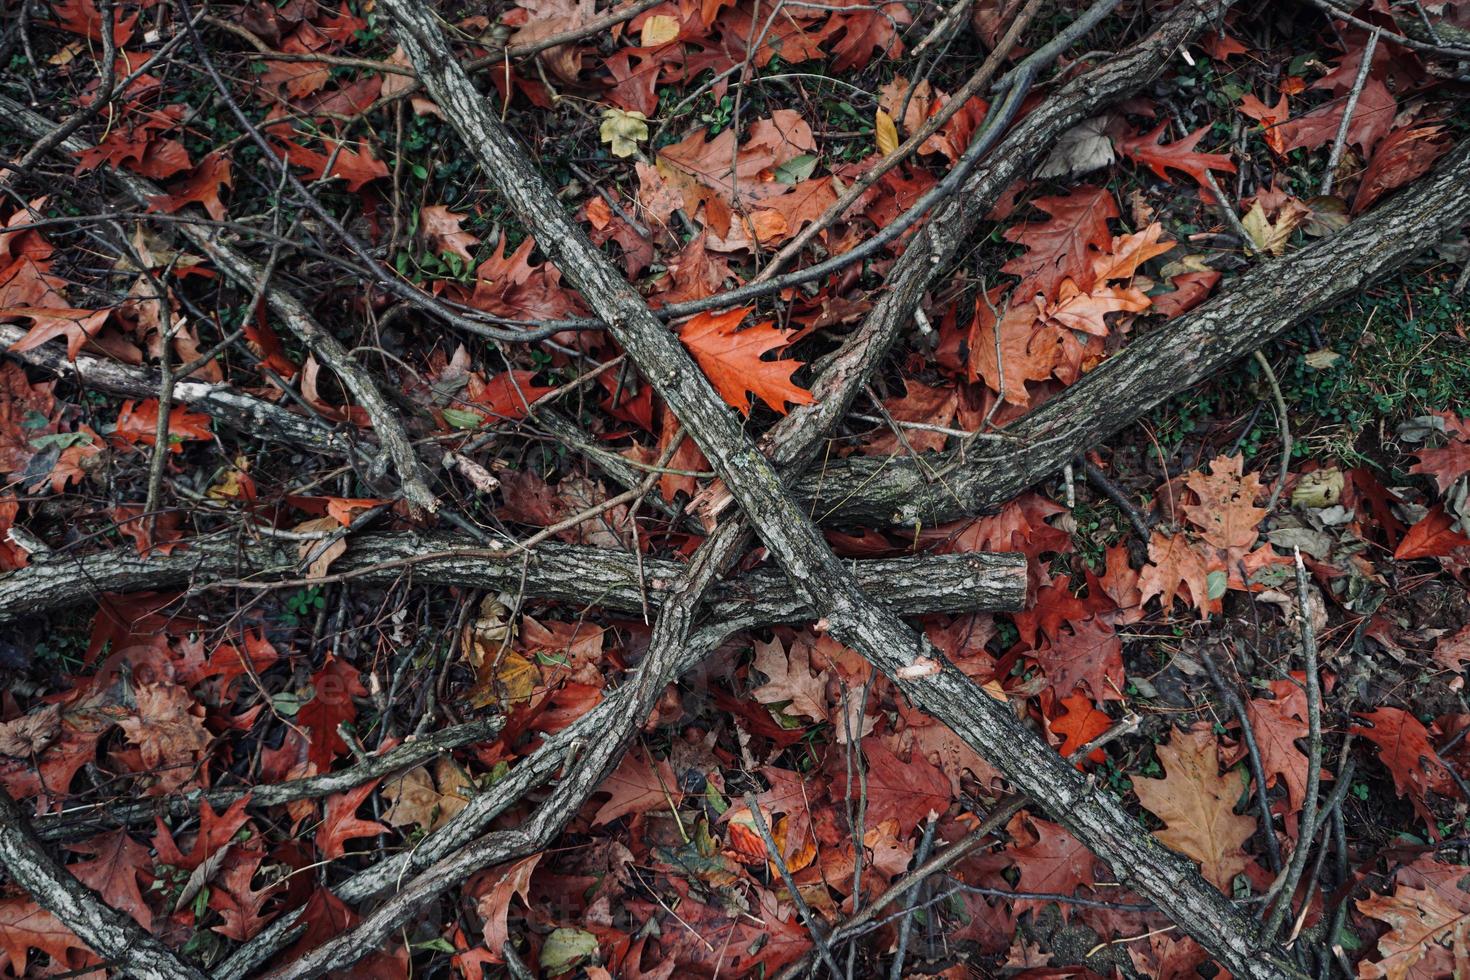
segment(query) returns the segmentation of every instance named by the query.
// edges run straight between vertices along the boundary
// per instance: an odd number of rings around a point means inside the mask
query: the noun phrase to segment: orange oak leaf
[[[1092,701],[1084,694],[1074,694],[1057,700],[1064,711],[1049,722],[1051,731],[1064,737],[1064,741],[1058,752],[1066,758],[1110,728],[1112,720],[1107,714],[1094,706]],[[1094,750],[1084,759],[1076,763],[1077,768],[1082,769],[1084,760],[1100,764],[1106,757],[1104,751],[1100,748]]]
[[[1458,975],[1459,971],[1450,969],[1452,956],[1446,946],[1453,946],[1453,962],[1460,963],[1470,957],[1470,912],[1449,902],[1437,890],[1400,885],[1391,896],[1373,895],[1355,902],[1358,910],[1369,917],[1388,923],[1392,928],[1378,939],[1378,947],[1383,956],[1379,961],[1360,963],[1358,976],[1368,978],[1385,978],[1404,980],[1409,977]]]
[[[1079,688],[1086,688],[1095,702],[1121,699],[1125,679],[1122,657],[1122,644],[1109,621],[1098,615],[1071,622],[1071,631],[1059,630],[1050,643],[1036,651],[1034,655],[1059,696],[1070,696]]]
[[[316,831],[315,840],[323,858],[328,860],[340,857],[346,853],[345,841],[355,838],[375,836],[385,831],[384,825],[375,820],[365,820],[356,816],[356,811],[363,802],[375,789],[379,780],[374,780],[348,791],[330,795],[325,802],[323,821]]]
[[[138,746],[142,765],[157,780],[149,789],[150,795],[162,795],[179,790],[198,776],[197,771],[206,758],[212,737],[204,723],[205,709],[186,689],[175,683],[164,682],[157,684],[139,684],[135,691],[136,713],[118,722],[129,740]]]
[[[121,408],[113,435],[119,444],[152,446],[156,443],[159,403],[156,398],[139,402],[126,401]],[[213,439],[208,415],[188,411],[185,406],[179,405],[170,410],[168,423],[169,451],[182,454],[184,441]]]
[[[788,655],[779,638],[773,638],[770,642],[754,641],[755,655],[753,666],[770,680],[750,693],[762,704],[789,703],[784,712],[819,721],[827,720],[826,673],[813,674],[810,660],[811,646],[800,642],[793,643]]]
[[[1021,874],[1017,886],[1019,891],[1072,895],[1080,889],[1094,887],[1096,858],[1085,846],[1062,827],[1039,818],[1018,815],[1012,821],[1014,836],[1025,836],[1024,824],[1029,823],[1035,827],[1033,842],[1003,852],[1002,857],[1009,858]],[[1016,912],[1043,907],[1047,902],[1032,900],[1016,902]],[[1063,919],[1067,919],[1069,904],[1060,903]]]
[[[791,360],[766,361],[761,358],[764,353],[784,346],[791,332],[774,328],[771,322],[760,323],[744,330],[738,329],[740,323],[754,307],[745,307],[721,313],[701,313],[688,320],[680,334],[680,339],[724,400],[746,416],[750,414],[750,395],[755,395],[780,414],[787,413],[786,403],[805,405],[815,402],[812,393],[792,383],[790,377],[803,363]]]
[[[1252,93],[1246,93],[1237,108],[1242,114],[1261,123],[1264,131],[1263,135],[1268,147],[1277,155],[1284,155],[1286,151],[1283,138],[1278,127],[1290,117],[1290,112],[1287,96],[1282,94],[1276,106],[1268,106]]]
[[[969,334],[969,377],[971,381],[983,380],[992,391],[1004,394],[1004,401],[1012,405],[1027,406],[1030,400],[1027,383],[1049,379],[1061,362],[1062,352],[1056,341],[1054,328],[1036,328],[1036,309],[1032,304],[1012,301],[997,322],[995,307],[1004,294],[1004,286],[996,288],[977,302]],[[996,332],[1000,337],[1000,358],[996,357]]]
[[[1158,758],[1165,771],[1164,778],[1150,779],[1133,776],[1132,783],[1142,805],[1166,823],[1156,834],[1161,841],[1198,862],[1205,878],[1228,895],[1232,879],[1253,863],[1242,847],[1256,831],[1255,819],[1234,813],[1234,807],[1245,787],[1240,777],[1232,772],[1220,776],[1216,740],[1207,728],[1176,731],[1170,742],[1157,747]]]
[[[19,352],[32,349],[55,337],[65,337],[67,344],[68,359],[74,360],[83,347],[103,329],[112,313],[112,309],[90,310],[65,308],[13,307],[0,310],[0,316],[32,319],[33,323],[26,335],[11,345],[8,350]]]
[[[1348,129],[1347,143],[1355,145],[1366,153],[1371,153],[1375,146],[1389,131],[1397,111],[1397,104],[1392,94],[1383,82],[1370,75],[1362,89]],[[1315,149],[1330,143],[1335,139],[1346,105],[1346,99],[1336,98],[1320,107],[1281,124],[1278,128],[1284,149]]]
[[[320,774],[330,769],[332,759],[348,749],[338,729],[342,723],[351,721],[357,716],[353,697],[366,697],[368,692],[362,683],[357,668],[329,654],[322,668],[311,679],[312,697],[298,709],[296,721],[311,732],[308,759]]]
[[[1247,717],[1256,740],[1268,786],[1279,784],[1285,785],[1287,813],[1298,812],[1305,799],[1305,789],[1308,777],[1308,758],[1295,743],[1308,735],[1306,694],[1297,683],[1285,680],[1271,681],[1274,699],[1258,698],[1246,702]],[[1229,759],[1232,765],[1248,756],[1248,748],[1242,743]],[[1324,769],[1321,776],[1330,780],[1331,774]]]
[[[1219,600],[1209,600],[1207,567],[1204,558],[1196,551],[1183,534],[1169,535],[1155,529],[1149,543],[1150,564],[1143,566],[1139,579],[1142,602],[1158,594],[1166,610],[1171,605],[1182,586],[1188,594],[1189,601],[1206,614],[1219,608]]]
[[[1266,509],[1255,506],[1254,502],[1264,491],[1257,474],[1242,475],[1243,456],[1218,456],[1210,464],[1210,474],[1195,470],[1186,477],[1186,484],[1199,498],[1200,503],[1187,505],[1183,508],[1187,519],[1201,529],[1203,539],[1218,548],[1249,548],[1256,541],[1258,524],[1268,515]]]
[[[162,817],[155,817],[157,830],[152,842],[159,862],[174,868],[193,870],[203,865],[229,844],[236,834],[250,819],[246,811],[249,796],[240,799],[218,814],[207,801],[201,801],[199,827],[195,833],[188,853],[181,851],[173,834],[163,822]]]
[[[453,212],[443,205],[428,205],[420,209],[418,231],[429,251],[436,256],[447,252],[457,255],[467,263],[472,262],[474,257],[471,250],[480,240],[460,227],[464,215]]]
[[[1402,560],[1418,558],[1446,556],[1456,548],[1470,547],[1470,538],[1456,530],[1456,520],[1446,512],[1443,504],[1436,504],[1421,520],[1409,528],[1393,554],[1395,559]]]

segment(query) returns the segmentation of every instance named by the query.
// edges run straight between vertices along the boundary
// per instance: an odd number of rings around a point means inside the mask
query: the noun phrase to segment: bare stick
[[[370,781],[412,768],[437,755],[474,742],[492,739],[503,729],[504,719],[497,716],[445,728],[427,735],[415,737],[379,755],[370,756],[357,766],[336,772],[243,789],[225,788],[194,792],[164,800],[113,802],[42,816],[35,821],[35,831],[41,840],[61,840],[87,836],[108,827],[148,822],[162,810],[176,817],[188,816],[203,800],[218,812],[247,795],[252,806],[272,806],[344,792]]]
[[[1324,196],[1331,195],[1352,119],[1369,73],[1380,35],[1380,30],[1372,29],[1361,57],[1360,65],[1347,101],[1329,156],[1320,192]]]
[[[775,843],[757,804],[754,794],[747,793],[744,799],[758,833],[764,844],[771,861],[776,867],[803,921],[806,925],[823,959],[836,978],[844,975],[834,957],[823,925],[806,902],[789,869],[780,848]]]
[[[1318,649],[1312,617],[1309,581],[1299,548],[1294,548],[1306,686],[1308,717],[1308,772],[1302,811],[1299,825],[1302,829],[1297,848],[1293,852],[1285,881],[1262,931],[1263,941],[1273,943],[1293,903],[1295,894],[1311,847],[1311,837],[1307,831],[1316,829],[1322,750],[1320,681],[1318,675]]]

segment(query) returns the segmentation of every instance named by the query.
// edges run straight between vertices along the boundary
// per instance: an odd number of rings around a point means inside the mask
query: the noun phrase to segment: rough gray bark
[[[460,548],[461,537],[440,532],[429,534],[368,534],[352,537],[347,551],[332,564],[330,573],[373,585],[403,581],[525,594],[534,598],[641,612],[645,600],[656,609],[666,602],[669,588],[687,566],[663,559],[644,558],[640,575],[638,559],[629,553],[547,541],[526,554]],[[265,540],[232,542],[204,539],[170,555],[138,556],[134,548],[119,548],[80,557],[50,556],[0,577],[0,623],[22,616],[38,614],[111,592],[207,587],[222,581],[295,579],[300,562],[294,543]],[[855,575],[879,596],[907,614],[1022,609],[1026,586],[1025,559],[1021,555],[979,553],[850,562]],[[726,619],[760,625],[815,618],[812,610],[776,569],[758,569],[716,587],[706,612],[715,622]]]
[[[413,0],[384,0],[398,36],[422,80],[506,200],[531,227],[539,244],[581,291],[637,367],[675,413],[734,495],[751,525],[836,638],[858,650],[893,679],[914,703],[945,723],[1001,769],[1018,787],[1040,801],[1125,881],[1156,904],[1238,976],[1267,978],[1295,975],[1276,955],[1256,951],[1255,925],[1201,878],[1194,866],[1147,834],[1107,790],[1096,786],[1020,723],[1009,708],[990,698],[897,617],[873,603],[783,487],[773,467],[745,435],[683,347],[573,221],[454,60],[430,11]],[[278,977],[303,976],[349,963],[380,934],[385,936],[408,911],[405,892],[347,936],[324,945]],[[441,888],[449,870],[436,865],[417,878],[410,890]],[[593,743],[586,752],[611,759],[617,747]],[[473,860],[473,846],[440,864]]]
[[[860,525],[887,524],[929,527],[998,506],[1057,470],[1077,454],[1100,444],[1161,402],[1209,378],[1318,311],[1355,294],[1371,282],[1398,267],[1470,218],[1470,140],[1453,149],[1433,172],[1332,237],[1279,260],[1252,269],[1199,308],[1138,337],[1059,396],[1004,430],[1014,441],[970,446],[962,460],[954,454],[928,454],[922,468],[911,458],[850,458],[832,461],[798,485],[796,492],[832,501],[823,519]],[[832,487],[863,487],[863,493],[836,498]]]
[[[840,420],[840,413],[823,410],[821,404],[847,405],[908,323],[927,283],[945,270],[945,264],[970,230],[1014,177],[1021,175],[1050,140],[1109,100],[1126,94],[1160,68],[1205,12],[1185,11],[1161,23],[1154,34],[1118,60],[1079,77],[1030,113],[998,147],[996,158],[964,184],[964,204],[947,203],[939,210],[944,226],[927,225],[915,234],[915,246],[905,251],[890,274],[890,290],[836,353],[822,364],[812,389],[822,395],[818,406],[798,407],[765,439],[763,447],[788,472],[795,472],[814,455],[826,432]],[[350,878],[336,890],[347,901],[359,901],[402,881],[471,842],[500,812],[557,772],[571,746],[591,732],[608,733],[638,718],[625,703],[630,693],[623,688],[612,702],[600,706],[578,726],[553,738],[490,792],[482,795],[409,853],[397,855]],[[744,627],[743,623],[714,621],[691,637],[681,636],[670,623],[659,621],[643,669],[651,673],[650,687],[659,689],[693,667],[729,633]],[[711,564],[698,566],[707,572],[745,550],[748,533],[726,523],[700,548],[700,560],[712,555]],[[579,767],[563,774],[563,779],[576,779],[584,793],[596,786]],[[697,604],[702,599],[696,590],[680,591],[681,601]],[[581,438],[575,429],[553,432],[564,440]],[[497,861],[517,856],[516,852],[490,851]],[[520,844],[533,849],[538,841],[527,837]]]
[[[78,839],[115,827],[151,823],[154,817],[166,813],[176,819],[188,818],[204,800],[218,813],[247,795],[252,806],[272,806],[344,792],[370,781],[412,768],[444,752],[478,741],[493,740],[504,727],[504,719],[499,716],[475,720],[414,737],[382,754],[368,757],[357,765],[336,772],[247,788],[217,788],[168,798],[106,803],[93,807],[38,816],[32,826],[38,838],[45,841]]]
[[[297,415],[279,404],[241,392],[229,385],[180,379],[173,384],[172,401],[200,411],[244,434],[337,456],[347,455],[352,448],[348,440],[336,430],[315,419]],[[26,329],[13,323],[0,324],[0,346],[8,356],[63,377],[73,377],[82,386],[140,399],[157,398],[161,379],[155,372],[129,366],[80,352],[75,361],[68,360],[64,346],[49,344],[16,353],[7,349],[26,334]]]
[[[278,284],[265,289],[264,298],[274,314],[338,377],[371,418],[377,438],[399,476],[403,495],[415,510],[435,511],[437,503],[399,415],[367,373],[350,356],[345,347],[313,318],[303,303],[295,295]],[[257,284],[258,267],[237,250],[224,243],[218,230],[182,221],[174,227],[211,262],[246,291],[253,291]],[[54,123],[0,94],[0,110],[6,114],[8,124],[38,140],[56,128]],[[145,211],[150,198],[164,193],[155,184],[120,169],[110,169],[106,174]],[[84,148],[80,142],[69,138],[60,145],[70,153]]]
[[[0,787],[0,862],[13,884],[25,890],[43,908],[52,913],[103,959],[110,972],[143,980],[205,980],[205,974],[180,960],[174,952],[150,935],[130,917],[111,908],[60,864],[34,836],[19,805]]]

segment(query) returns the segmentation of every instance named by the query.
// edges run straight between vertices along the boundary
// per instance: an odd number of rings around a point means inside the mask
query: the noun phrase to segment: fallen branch
[[[378,440],[398,474],[403,494],[414,509],[434,512],[438,503],[427,483],[423,467],[412,446],[399,415],[366,372],[350,356],[345,347],[313,318],[303,303],[292,292],[279,285],[265,290],[265,299],[272,311],[323,363],[334,371],[370,417]],[[176,225],[182,235],[230,279],[251,292],[257,287],[256,265],[238,251],[223,243],[213,228],[182,221]],[[1,94],[0,107],[11,125],[37,140],[53,129],[55,124]],[[147,210],[150,198],[164,195],[153,183],[116,168],[107,171],[108,178],[120,186],[140,208]],[[71,154],[85,149],[78,141],[67,139],[59,147]]]
[[[505,724],[499,716],[472,721],[416,737],[348,769],[304,778],[246,788],[220,788],[193,792],[165,799],[110,802],[38,817],[33,826],[38,839],[50,841],[85,837],[113,827],[146,823],[164,811],[176,818],[188,817],[205,800],[217,813],[247,795],[252,806],[273,806],[345,792],[364,783],[415,767],[438,754],[475,742],[495,739]]]
[[[1329,239],[1244,274],[1233,285],[1197,309],[1139,337],[1051,401],[1003,431],[1014,438],[1005,444],[982,443],[968,448],[963,458],[951,453],[926,455],[923,466],[910,457],[838,459],[803,480],[796,489],[803,497],[833,498],[832,487],[863,489],[817,513],[819,519],[860,525],[885,524],[930,527],[996,507],[1051,474],[1079,453],[1096,446],[1158,405],[1251,353],[1317,311],[1356,294],[1376,279],[1395,269],[1465,221],[1470,211],[1470,141],[1462,141],[1433,172]],[[943,482],[929,482],[929,472],[944,473]]]
[[[780,482],[770,462],[754,447],[690,356],[561,207],[507,130],[486,106],[450,53],[431,12],[414,0],[384,0],[398,36],[425,85],[479,160],[482,170],[607,325],[628,356],[674,412],[737,499],[751,525],[782,566],[795,590],[805,597],[837,639],[855,648],[892,678],[911,701],[951,727],[971,746],[994,762],[1018,787],[1036,797],[1112,868],[1212,952],[1237,976],[1264,978],[1295,975],[1279,958],[1254,950],[1254,925],[1200,877],[1196,868],[1149,836],[1109,793],[1088,781],[1017,719],[1011,710],[986,694],[896,616],[874,605]],[[323,944],[274,978],[301,977],[347,965],[391,931],[416,906],[488,859],[478,844],[432,867],[348,934]],[[586,747],[595,771],[622,748],[609,740]],[[493,837],[528,838],[526,830]],[[638,703],[657,695],[643,687]]]
[[[539,599],[641,612],[645,600],[661,607],[685,566],[665,559],[643,558],[640,578],[638,558],[626,552],[549,542],[520,554],[462,548],[457,534],[360,534],[331,566],[331,575],[373,585],[399,581],[526,594]],[[261,588],[306,581],[295,577],[300,560],[293,542],[262,540],[237,542],[203,539],[169,555],[138,556],[134,548],[119,548],[75,558],[52,552],[19,570],[0,576],[0,622],[43,613],[112,592],[222,587]],[[1022,608],[1026,579],[1024,556],[982,553],[853,562],[854,575],[913,614]],[[775,569],[758,569],[715,588],[707,615],[763,625],[814,618],[814,612]]]
[[[51,913],[104,960],[104,965],[119,974],[146,980],[204,980],[205,974],[180,960],[173,951],[153,937],[129,916],[111,908],[50,855],[31,830],[24,814],[4,789],[0,787],[0,861],[12,883],[27,892],[42,908]]]

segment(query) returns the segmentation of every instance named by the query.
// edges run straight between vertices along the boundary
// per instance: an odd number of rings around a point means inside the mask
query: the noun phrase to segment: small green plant
[[[308,617],[325,608],[326,601],[323,591],[320,587],[310,587],[293,593],[286,598],[283,611],[280,615],[280,620],[283,625],[295,627],[301,625]]]

